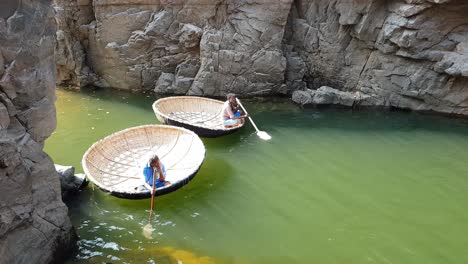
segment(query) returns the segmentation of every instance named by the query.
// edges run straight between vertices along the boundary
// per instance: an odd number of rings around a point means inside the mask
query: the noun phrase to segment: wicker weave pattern
[[[166,179],[174,184],[170,186],[159,188],[157,194],[167,193],[169,188],[180,187],[181,183],[186,182],[197,172],[203,162],[205,155],[205,148],[203,143],[197,135],[189,130],[177,127],[160,125],[147,125],[127,129],[113,134],[93,144],[84,155],[82,162],[85,173],[92,182],[102,189],[120,197],[131,196],[141,198],[148,197],[150,193],[146,190],[134,190],[144,183],[142,172],[144,167],[147,163],[150,155],[154,153],[158,154],[167,171]]]
[[[220,135],[229,133],[240,128],[241,126],[233,128],[225,128],[223,124],[223,114],[222,112],[223,102],[216,100],[207,98],[191,96],[179,96],[177,97],[169,97],[157,100],[153,105],[153,109],[159,121],[163,123],[175,123],[184,124],[199,128],[195,131],[201,136],[209,136],[213,134]]]

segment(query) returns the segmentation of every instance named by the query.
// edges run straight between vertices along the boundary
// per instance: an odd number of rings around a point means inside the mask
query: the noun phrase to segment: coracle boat
[[[115,133],[93,144],[83,156],[82,165],[87,177],[98,187],[114,196],[130,199],[140,199],[152,197],[148,189],[140,187],[144,184],[143,170],[152,154],[157,154],[167,170],[166,180],[173,184],[156,189],[156,195],[162,195],[176,190],[189,182],[196,174],[200,168],[205,158],[205,147],[200,138],[193,132],[183,128],[163,125],[144,125],[123,130]]]
[[[231,133],[237,130],[243,126],[243,124],[233,128],[225,128],[223,123],[222,112],[223,102],[221,101],[207,98],[192,96],[177,96],[158,99],[153,105],[153,109],[157,118],[160,122],[165,124],[183,127],[193,131],[198,135],[202,137],[217,137]]]

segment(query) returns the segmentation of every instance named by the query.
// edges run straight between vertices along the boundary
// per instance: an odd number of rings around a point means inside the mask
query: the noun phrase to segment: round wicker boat
[[[222,112],[223,102],[221,101],[207,98],[191,96],[179,96],[175,97],[168,97],[157,100],[152,106],[158,120],[162,123],[172,125],[184,127],[193,131],[200,136],[205,137],[217,137],[231,133],[237,130],[243,126],[243,124],[234,128],[225,128],[223,123]]]
[[[156,195],[162,195],[176,190],[189,182],[199,170],[205,158],[205,147],[200,138],[193,132],[183,128],[163,125],[144,125],[123,130],[115,133],[93,144],[83,156],[82,163],[83,168],[88,178],[101,189],[117,197],[133,199],[151,198],[150,192],[145,188],[139,187],[144,184],[143,170],[152,154],[157,154],[167,170],[166,180],[173,184],[156,189]]]

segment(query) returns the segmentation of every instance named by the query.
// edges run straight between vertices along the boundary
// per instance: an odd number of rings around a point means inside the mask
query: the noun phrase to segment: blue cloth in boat
[[[224,120],[224,124],[225,126],[229,126],[236,125],[238,123],[239,119],[226,119],[228,120]]]
[[[224,126],[229,126],[236,125],[239,121],[239,119],[228,119],[224,120]],[[240,111],[236,111],[234,114],[235,117],[239,117],[241,116],[241,112]]]
[[[148,165],[150,164],[146,164],[145,169],[144,167],[143,172],[145,179],[145,181],[151,186],[153,186],[153,169]],[[155,187],[158,188],[165,186],[163,185],[168,181],[163,181],[161,182],[158,177],[156,180]],[[165,176],[166,174],[166,170],[164,164],[161,163],[161,169]]]

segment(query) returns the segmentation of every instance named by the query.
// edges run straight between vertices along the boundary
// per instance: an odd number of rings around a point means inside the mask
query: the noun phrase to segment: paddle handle
[[[154,209],[154,205],[155,189],[154,191],[155,185],[155,181],[156,169],[154,169],[153,172],[153,177],[152,188],[151,195],[152,193],[151,200],[151,204],[150,217],[152,214]]]
[[[236,98],[237,102],[241,107],[245,114],[248,115],[248,113],[238,98]],[[259,132],[259,129],[258,128],[250,116],[247,118],[249,119],[251,123],[254,127],[257,132]]]

